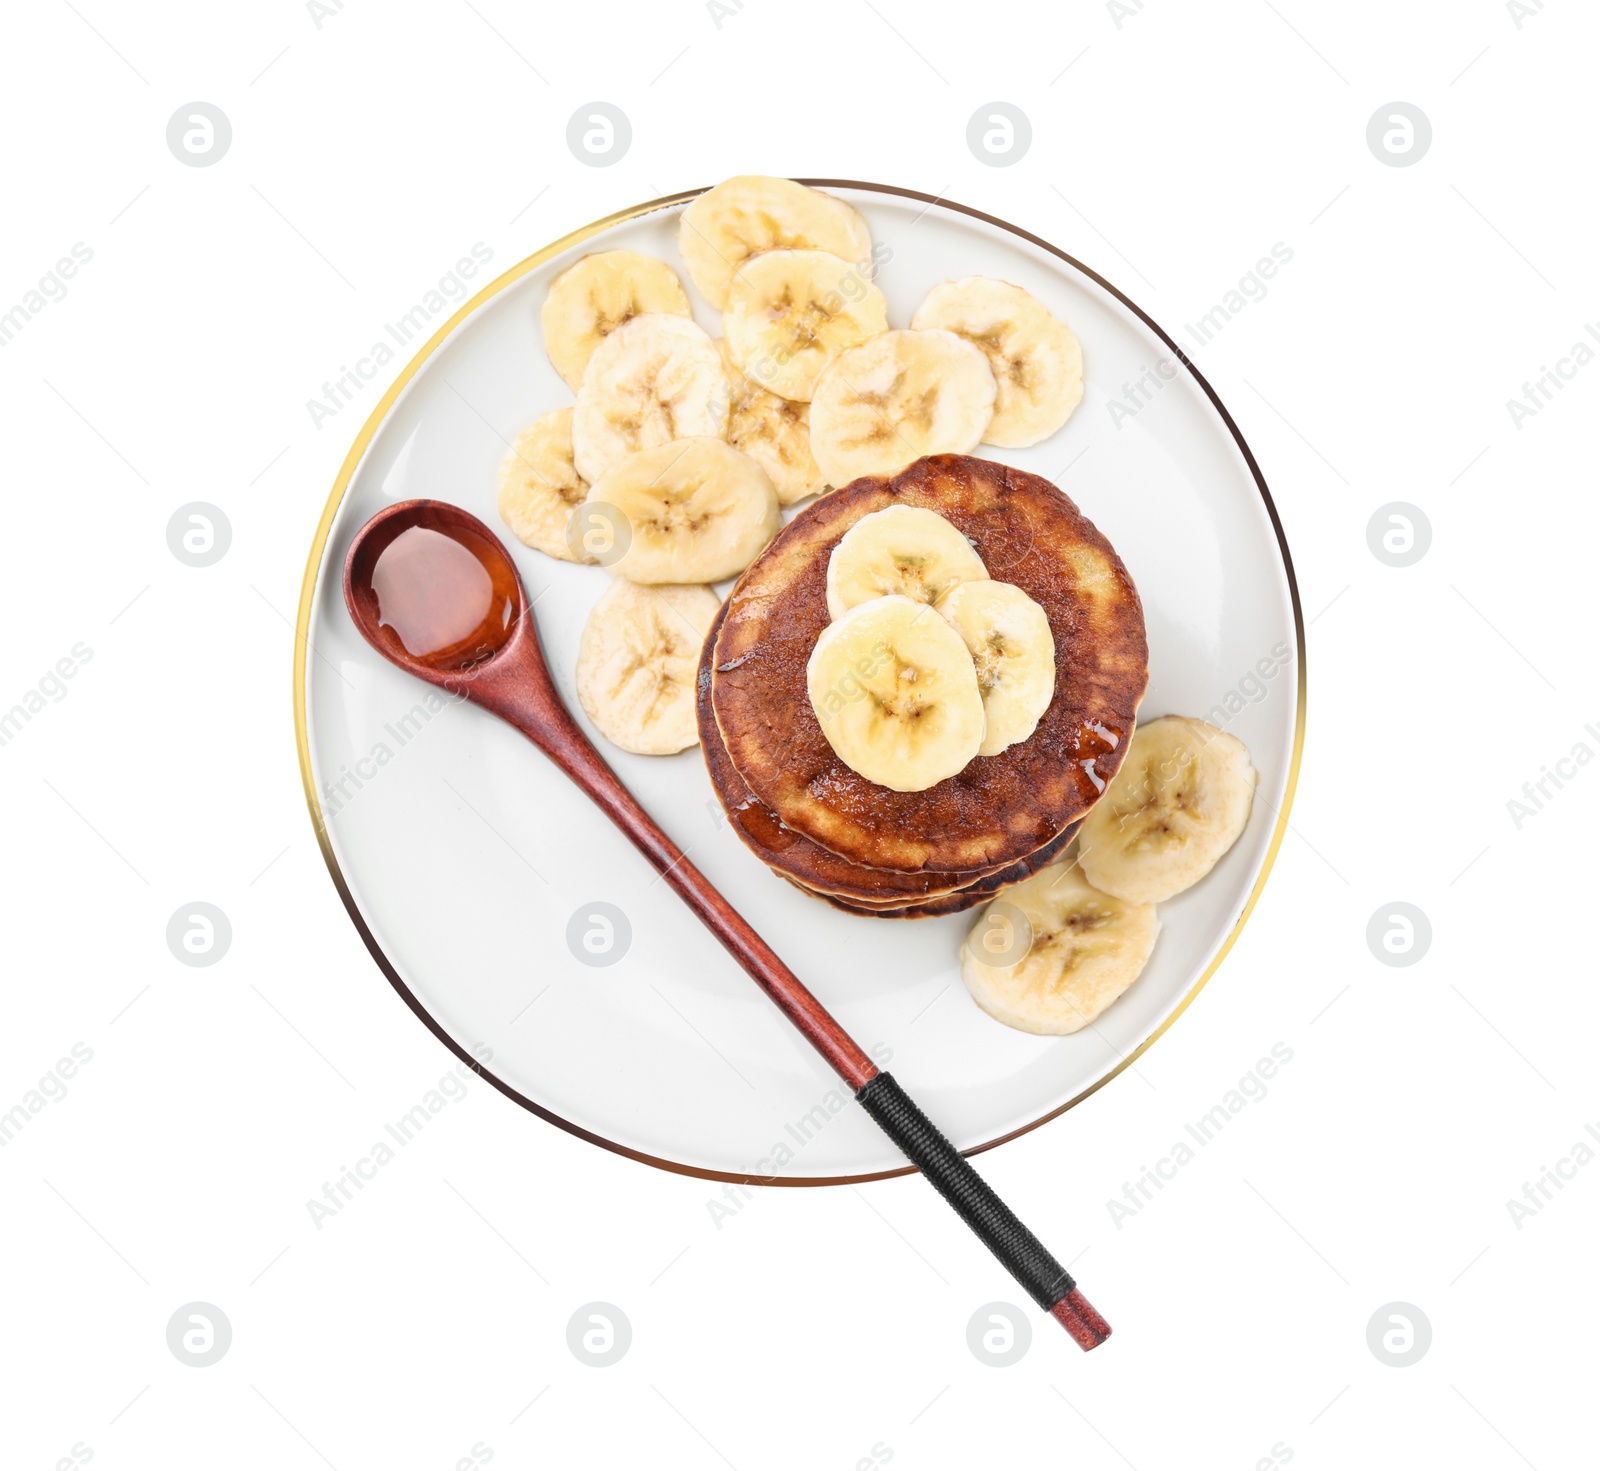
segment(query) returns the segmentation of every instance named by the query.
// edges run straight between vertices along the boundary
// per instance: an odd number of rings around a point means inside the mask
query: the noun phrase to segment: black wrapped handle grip
[[[936,1127],[889,1073],[882,1071],[856,1093],[857,1100],[914,1165],[925,1175],[980,1239],[1046,1312],[1073,1290],[1075,1281]]]
[[[1084,1348],[1091,1347],[1109,1335],[1110,1328],[1082,1298],[1071,1275],[1009,1208],[889,1074],[881,1071],[856,1092],[856,1099],[893,1142],[924,1175],[1041,1308],[1059,1318]]]

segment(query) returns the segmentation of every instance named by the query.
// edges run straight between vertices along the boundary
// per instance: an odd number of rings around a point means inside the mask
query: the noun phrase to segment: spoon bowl
[[[343,590],[347,607],[361,635],[393,664],[432,683],[448,685],[498,657],[527,659],[519,645],[532,634],[530,607],[518,570],[503,544],[485,524],[461,508],[436,500],[418,499],[396,503],[371,518],[351,542],[343,565]],[[392,586],[407,570],[421,576],[455,573],[457,594],[468,611],[462,616],[460,636],[441,643],[404,636],[410,628],[424,623],[429,587]],[[486,616],[473,620],[470,598],[480,595]],[[393,565],[416,543],[409,567]]]

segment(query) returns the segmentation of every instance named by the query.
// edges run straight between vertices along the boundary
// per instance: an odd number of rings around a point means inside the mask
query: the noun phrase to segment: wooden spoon
[[[601,808],[852,1090],[854,1096],[912,1163],[917,1166],[1041,1307],[1056,1318],[1085,1351],[1106,1340],[1111,1328],[1076,1288],[1074,1281],[886,1072],[881,1071],[795,975],[649,816],[601,757],[562,702],[551,677],[522,582],[505,547],[485,524],[458,507],[431,499],[396,503],[370,519],[353,538],[344,562],[343,587],[347,607],[362,637],[400,669],[496,714],[520,731]]]

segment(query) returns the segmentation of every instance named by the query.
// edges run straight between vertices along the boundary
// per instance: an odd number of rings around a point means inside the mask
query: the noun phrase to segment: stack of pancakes
[[[740,839],[778,874],[842,909],[891,918],[954,913],[983,902],[1058,857],[1122,763],[1147,681],[1147,649],[1141,604],[1130,577],[1109,543],[1050,481],[985,459],[948,455],[920,459],[892,479],[863,478],[823,497],[795,518],[740,577],[704,644],[697,684],[698,728],[713,787]],[[843,535],[863,517],[897,504],[926,508],[946,518],[969,539],[992,577],[1016,585],[1045,610],[1055,645],[1055,692],[1033,735],[993,756],[974,758],[961,772],[923,791],[899,792],[866,780],[837,758],[813,711],[807,692],[807,661],[830,619],[825,586],[829,557]]]

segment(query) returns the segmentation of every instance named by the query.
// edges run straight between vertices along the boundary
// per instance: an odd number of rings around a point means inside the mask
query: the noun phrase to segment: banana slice
[[[522,431],[501,461],[498,477],[498,508],[502,518],[522,543],[562,560],[579,560],[565,538],[571,510],[584,499],[589,487],[575,469],[572,456],[572,407],[547,412]]]
[[[887,329],[887,309],[884,295],[852,263],[821,250],[771,250],[746,262],[733,279],[723,319],[727,354],[747,376],[782,397],[809,402],[820,373],[839,352]]]
[[[1082,400],[1084,388],[1082,348],[1073,332],[1033,295],[1022,288],[992,278],[973,276],[945,282],[931,290],[911,319],[913,329],[946,329],[972,342],[985,353],[999,388],[993,416],[983,436],[984,442],[1001,447],[1024,447],[1038,443],[1060,428]]]
[[[1154,904],[1133,904],[1099,891],[1088,882],[1076,861],[1052,866],[1005,892],[983,913],[960,952],[962,977],[976,1003],[992,1017],[1010,1027],[1040,1035],[1066,1035],[1091,1023],[1134,982],[1151,956],[1159,927]]]
[[[936,610],[957,630],[973,659],[986,715],[986,733],[978,755],[992,756],[1030,737],[1055,694],[1055,646],[1048,618],[1041,606],[1019,588],[1003,582],[982,580],[957,583],[936,602]]]
[[[669,755],[699,743],[695,709],[695,679],[704,638],[720,610],[720,601],[708,587],[683,585],[641,586],[621,579],[614,581],[593,607],[583,630],[576,671],[576,690],[583,709],[607,739],[626,751],[644,755]]]
[[[1204,878],[1241,835],[1249,819],[1258,777],[1242,741],[1199,719],[1168,716],[1137,726],[1121,769],[1089,815],[1080,834],[1081,862],[1090,881],[1106,892],[1136,903],[1155,903],[1169,898]]]
[[[924,604],[936,603],[958,584],[986,580],[989,572],[971,544],[951,522],[931,509],[899,504],[863,516],[840,539],[829,558],[826,580],[827,609],[834,620],[858,604],[888,595],[900,595]]]
[[[772,480],[781,505],[788,505],[820,492],[826,484],[810,450],[809,404],[783,398],[747,378],[727,356],[725,341],[722,345],[729,395],[728,442],[757,461]]]
[[[812,708],[830,745],[841,761],[869,781],[900,792],[922,791],[960,772],[977,753],[984,737],[984,712],[973,663],[958,634],[926,604],[893,594],[859,605],[822,631],[807,664],[807,686]]]
[[[691,309],[685,292],[673,268],[657,258],[629,250],[612,250],[585,256],[553,281],[540,315],[547,354],[561,377],[575,391],[581,386],[586,365],[602,339],[638,315],[655,313],[690,317]]]
[[[584,506],[610,508],[599,513],[628,527],[621,552],[606,564],[614,574],[641,584],[712,583],[741,573],[779,530],[778,498],[769,477],[753,459],[718,439],[700,437],[680,440],[634,453],[591,486]]]
[[[680,439],[698,436],[724,437],[727,425],[728,393],[720,353],[706,332],[686,317],[654,313],[636,317],[605,337],[591,355],[577,396],[572,429],[575,466],[591,486],[629,454]]]
[[[824,371],[812,396],[811,431],[813,453],[828,482],[838,488],[861,476],[891,476],[923,455],[970,452],[980,442],[992,416],[997,391],[994,375],[982,350],[951,332],[894,330],[883,333],[839,354]]]
[[[783,178],[751,175],[730,177],[690,203],[680,218],[679,252],[692,280],[713,307],[725,310],[733,277],[751,256],[776,249],[809,249],[826,251],[851,263],[870,263],[872,247],[870,232],[859,213],[841,200]]]

